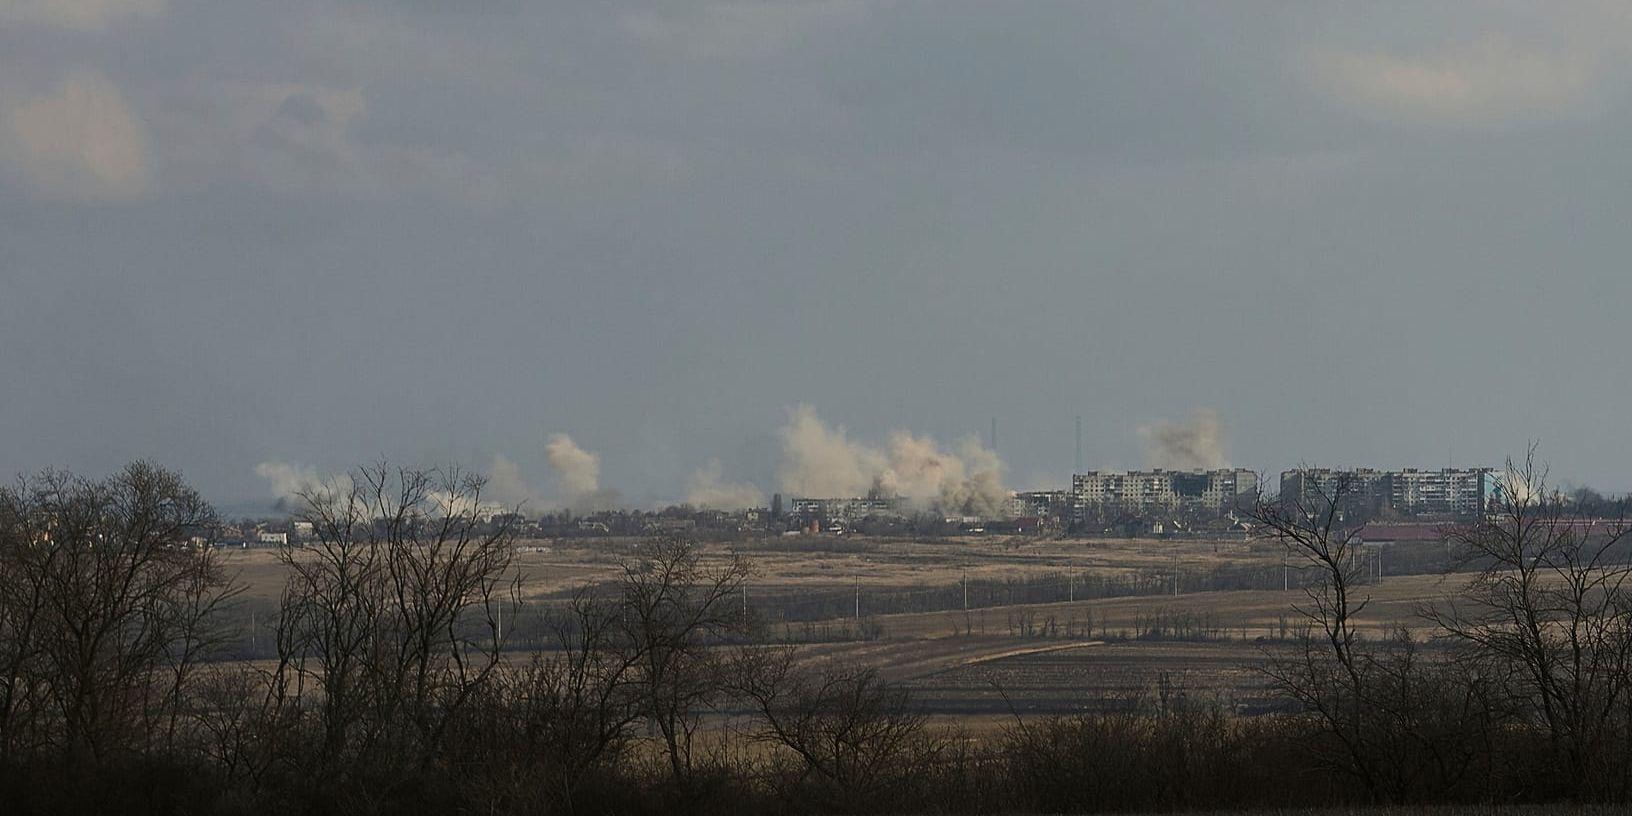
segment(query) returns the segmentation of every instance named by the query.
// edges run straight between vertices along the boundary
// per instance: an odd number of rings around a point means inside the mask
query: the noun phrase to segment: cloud
[[[479,21],[491,23],[501,29],[506,10],[487,6],[480,15],[452,16],[435,12],[427,15],[407,4],[325,3],[291,16],[290,57],[314,69],[315,75],[348,76],[369,84],[401,79],[404,71],[440,83],[454,83],[478,92],[489,92],[526,80],[525,64],[537,45],[529,38],[487,36],[485,30],[470,31],[469,24]]]
[[[352,123],[365,113],[366,105],[361,92],[355,89],[334,89],[315,86],[269,86],[251,89],[256,102],[266,107],[257,112],[256,135],[268,145],[291,153],[348,162],[356,157],[349,139]]]
[[[492,170],[458,150],[442,150],[366,138],[359,133],[370,114],[370,102],[361,87],[311,82],[205,81],[178,91],[164,117],[155,121],[169,186],[198,190],[224,180],[239,180],[271,191],[378,201],[425,192],[440,194],[460,203],[489,205],[500,199],[505,186]]]
[[[811,34],[855,21],[865,14],[868,4],[855,0],[801,0],[797,2],[746,2],[712,3],[700,8],[658,11],[646,9],[624,12],[618,19],[620,28],[639,41],[674,49],[693,57],[722,60],[754,59],[784,55]]]
[[[166,11],[167,0],[0,0],[0,24],[27,24],[66,29],[86,31],[103,30],[114,24],[130,19],[157,17]]]
[[[757,487],[748,483],[731,483],[723,481],[721,473],[721,464],[718,459],[711,459],[707,464],[694,472],[688,480],[686,502],[698,508],[722,510],[737,510],[764,505],[764,493]]]
[[[127,199],[139,196],[148,189],[152,176],[147,131],[128,105],[117,87],[103,75],[89,71],[71,75],[46,94],[25,99],[4,108],[4,156],[14,169],[29,178],[40,191],[53,197],[91,199]]]
[[[1446,47],[1426,54],[1406,55],[1383,51],[1315,50],[1309,57],[1317,78],[1331,94],[1369,116],[1425,122],[1476,123],[1558,114],[1579,105],[1590,93],[1596,75],[1590,50],[1555,53],[1520,47],[1504,37],[1491,35],[1469,43]]]

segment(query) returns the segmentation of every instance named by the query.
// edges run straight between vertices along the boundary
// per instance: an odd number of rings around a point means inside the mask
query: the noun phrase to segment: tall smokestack
[[[1083,473],[1082,448],[1082,417],[1078,415],[1075,420],[1075,462],[1074,473]]]

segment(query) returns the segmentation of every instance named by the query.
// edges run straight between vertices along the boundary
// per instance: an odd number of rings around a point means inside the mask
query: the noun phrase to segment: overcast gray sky
[[[1073,417],[1082,415],[1089,466],[1143,465],[1139,428],[1210,407],[1227,427],[1230,462],[1271,471],[1299,461],[1387,466],[1495,463],[1537,438],[1556,475],[1617,490],[1630,488],[1626,320],[1632,240],[1632,14],[1624,3],[1453,4],[906,2],[191,2],[187,0],[0,0],[0,473],[57,465],[97,473],[142,456],[179,468],[220,503],[268,500],[263,461],[327,471],[376,457],[485,466],[503,455],[532,483],[549,484],[545,442],[559,432],[600,457],[600,481],[641,502],[682,496],[688,475],[716,458],[723,478],[774,490],[780,427],[801,402],[870,443],[903,428],[949,441],[997,422],[1012,486],[1064,483],[1073,464]]]

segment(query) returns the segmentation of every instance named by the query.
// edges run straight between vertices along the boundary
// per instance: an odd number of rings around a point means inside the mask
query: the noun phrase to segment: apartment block
[[[1492,497],[1495,482],[1490,468],[1403,469],[1396,470],[1303,468],[1281,473],[1280,493],[1281,501],[1311,508],[1325,505],[1336,497],[1343,512],[1369,517],[1380,515],[1476,517],[1484,513]]]
[[[1148,471],[1097,471],[1074,475],[1072,494],[1074,516],[1079,521],[1087,519],[1097,511],[1114,510],[1126,512],[1185,511],[1223,514],[1257,493],[1259,480],[1255,472],[1245,469],[1223,469],[1208,471],[1174,471],[1157,469]]]

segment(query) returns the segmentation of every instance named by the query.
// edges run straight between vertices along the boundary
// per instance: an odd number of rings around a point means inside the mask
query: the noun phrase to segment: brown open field
[[[1269,541],[1194,541],[1151,539],[1082,540],[976,537],[933,541],[874,540],[855,538],[838,540],[774,539],[747,543],[734,549],[750,559],[755,569],[754,585],[769,590],[788,588],[905,586],[954,583],[966,574],[971,581],[1015,579],[1071,571],[1081,574],[1113,575],[1156,572],[1200,575],[1224,563],[1279,565],[1280,549]],[[636,553],[641,541],[626,538],[522,543],[515,567],[524,577],[527,594],[534,597],[570,589],[587,581],[615,578],[620,560]],[[226,563],[241,574],[253,596],[275,597],[282,582],[282,569],[269,549],[225,551]],[[723,545],[706,545],[701,549],[705,560],[725,559],[733,550]]]
[[[1069,621],[1092,619],[1098,630],[1131,635],[1141,619],[1160,614],[1185,614],[1213,620],[1232,637],[1250,639],[1276,636],[1283,618],[1290,622],[1296,615],[1292,605],[1307,601],[1301,589],[1286,591],[1241,590],[1184,592],[1180,594],[1109,598],[1071,603],[1028,604],[1023,607],[1000,606],[965,612],[958,610],[881,616],[879,621],[888,638],[930,638],[951,636],[972,626],[976,633],[1005,631],[1009,617],[1026,610],[1043,619],[1053,617],[1061,625]],[[1434,575],[1388,577],[1380,583],[1363,587],[1360,597],[1368,602],[1357,618],[1362,627],[1376,627],[1379,634],[1395,623],[1414,626],[1417,608],[1443,598],[1457,579]]]
[[[1272,646],[1240,642],[1209,642],[1203,643],[1076,640],[1059,641],[975,636],[926,639],[896,639],[802,647],[800,657],[812,668],[846,665],[871,665],[887,678],[908,686],[922,710],[945,717],[1006,720],[1011,714],[1056,714],[1125,708],[1139,697],[1153,695],[1164,681],[1171,693],[1206,697],[1247,713],[1277,708],[1264,679],[1254,668]]]
[[[748,603],[798,604],[802,598],[825,598],[837,642],[800,645],[800,657],[809,667],[868,666],[911,688],[924,711],[977,724],[1017,713],[1056,713],[1117,707],[1164,684],[1174,693],[1210,696],[1243,711],[1269,710],[1276,704],[1254,666],[1295,615],[1291,605],[1305,598],[1301,590],[1208,590],[1204,576],[1224,565],[1280,570],[1281,554],[1275,542],[1152,540],[1013,540],[981,538],[955,541],[773,540],[741,547],[754,565]],[[516,562],[528,605],[543,609],[581,585],[615,579],[620,561],[638,552],[638,540],[602,540],[585,542],[525,542]],[[1179,574],[1179,592],[955,610],[961,578],[995,584],[1060,576],[1170,575]],[[1416,609],[1445,595],[1447,584],[1439,575],[1395,576],[1363,589],[1370,600],[1361,618],[1379,633],[1393,623],[1413,623]],[[278,597],[284,570],[270,550],[226,552],[225,560],[247,586],[246,597],[265,604]],[[888,593],[909,594],[936,591],[941,611],[871,615],[869,602]],[[1140,632],[1157,619],[1184,620],[1210,631],[1205,642],[1139,638]],[[858,588],[870,640],[848,640]],[[721,545],[704,545],[704,560],[724,560],[732,551]],[[798,628],[789,622],[771,633],[796,637]]]

